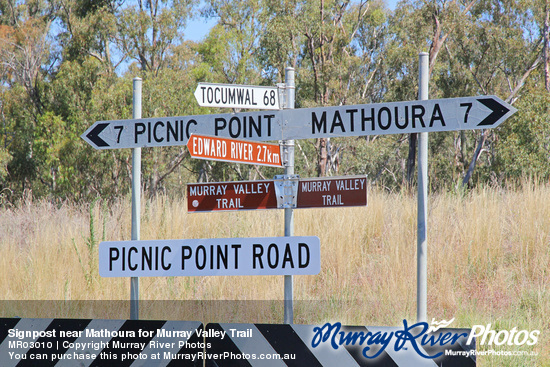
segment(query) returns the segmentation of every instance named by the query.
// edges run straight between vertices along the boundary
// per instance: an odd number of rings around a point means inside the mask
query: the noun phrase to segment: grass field
[[[550,360],[550,185],[527,182],[520,188],[513,190],[483,188],[464,194],[450,193],[432,194],[429,199],[428,260],[428,320],[455,319],[451,327],[466,327],[491,324],[494,330],[515,328],[542,331],[535,346],[478,346],[478,350],[492,349],[537,352],[538,356],[478,357],[479,366],[549,366]],[[321,274],[294,277],[295,322],[308,324],[334,320],[349,324],[402,326],[403,319],[416,320],[416,196],[402,193],[388,193],[372,189],[369,193],[369,205],[362,208],[304,209],[295,211],[295,235],[315,235],[321,239]],[[15,207],[0,209],[0,293],[3,300],[47,300],[70,301],[65,308],[57,301],[55,307],[48,309],[38,305],[22,311],[17,301],[3,308],[3,316],[42,317],[89,317],[85,310],[85,302],[96,300],[128,300],[130,292],[128,278],[100,278],[97,269],[97,246],[101,240],[130,240],[130,198],[112,203],[97,201],[88,206],[58,205],[28,200]],[[199,321],[282,322],[283,278],[273,276],[243,277],[202,277],[140,278],[140,297],[145,301],[140,312],[141,319],[209,317]],[[222,213],[187,214],[185,200],[160,196],[142,202],[141,239],[166,239],[283,236],[283,213],[277,210]],[[128,309],[119,307],[106,308],[94,317],[129,318]],[[170,300],[161,309],[148,305],[147,300]],[[207,314],[197,314],[197,309],[209,304]],[[173,304],[190,305],[184,311]]]

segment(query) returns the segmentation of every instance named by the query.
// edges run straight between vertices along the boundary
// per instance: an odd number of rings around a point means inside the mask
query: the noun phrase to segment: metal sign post
[[[132,148],[132,209],[131,240],[140,240],[140,207],[141,185],[141,148]],[[130,288],[131,286],[130,305],[130,320],[139,320],[139,277],[131,277]],[[138,77],[133,79],[133,119],[140,119],[142,114],[142,79]]]
[[[427,213],[428,153],[428,132],[423,132],[419,134],[418,145],[418,176],[417,221],[417,322],[427,322]],[[419,100],[427,100],[429,87],[429,64],[428,53],[423,52],[419,54]]]
[[[284,324],[293,324],[293,275],[284,275]],[[291,67],[287,67],[285,71],[286,97],[285,109],[294,109],[295,105],[295,70]],[[285,176],[289,176],[294,175],[294,140],[283,140],[283,153],[286,158],[282,160],[286,162],[285,172]],[[294,214],[292,208],[284,208],[284,220],[285,224],[284,233],[285,236],[294,236]]]
[[[516,112],[515,108],[495,96],[466,97],[428,100],[429,67],[427,53],[419,53],[419,100],[411,101],[295,109],[295,72],[293,67],[285,68],[285,84],[276,87],[238,86],[202,83],[196,89],[195,96],[201,106],[254,109],[258,108],[266,111],[171,117],[141,118],[141,78],[133,78],[133,120],[96,121],[80,137],[97,150],[132,148],[132,219],[131,240],[138,242],[140,235],[141,148],[189,145],[192,155],[198,158],[285,167],[285,174],[270,182],[196,185],[188,185],[189,212],[221,210],[238,210],[284,208],[284,237],[294,237],[294,208],[366,205],[366,181],[362,178],[334,178],[330,180],[299,180],[294,168],[294,140],[339,137],[419,133],[418,176],[417,258],[417,321],[427,321],[427,202],[428,132],[437,132],[494,128]],[[293,275],[284,274],[284,324],[293,324]],[[139,319],[139,277],[131,277],[130,319]],[[280,140],[281,152],[276,145],[253,143],[248,141],[264,142]]]

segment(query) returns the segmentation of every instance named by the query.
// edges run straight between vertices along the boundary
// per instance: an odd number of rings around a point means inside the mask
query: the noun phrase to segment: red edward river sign
[[[187,142],[187,146],[193,158],[231,162],[261,165],[267,166],[282,167],[281,153],[279,144],[261,143],[257,142],[219,137],[205,136],[196,134],[192,134]]]
[[[278,209],[274,181],[264,180],[266,181],[249,181],[189,184],[187,186],[188,212],[229,211],[263,209]],[[300,179],[298,183],[297,201],[296,208],[340,207],[351,206],[367,206],[367,184],[366,176],[348,176],[344,177],[321,178],[315,179]]]

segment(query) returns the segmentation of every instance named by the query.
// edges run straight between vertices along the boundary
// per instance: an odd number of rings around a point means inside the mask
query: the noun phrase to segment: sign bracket
[[[277,83],[276,85],[278,90],[278,94],[280,103],[280,109],[284,109],[287,108],[288,100],[287,102],[286,93],[286,84],[284,83]]]
[[[276,175],[274,178],[274,186],[276,195],[277,203],[277,207],[281,209],[293,208],[297,208],[297,195],[298,189],[299,175],[293,174],[291,175]]]
[[[294,140],[279,140],[280,149],[281,153],[281,162],[283,167],[289,167],[291,164],[290,159],[290,155],[295,153],[294,152]]]

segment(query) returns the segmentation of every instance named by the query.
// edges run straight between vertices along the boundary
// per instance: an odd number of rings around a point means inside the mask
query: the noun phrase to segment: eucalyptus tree
[[[386,59],[390,76],[387,97],[393,100],[416,98],[417,70],[414,62],[419,51],[428,51],[430,56],[430,98],[438,98],[494,94],[512,103],[519,97],[519,92],[532,71],[540,67],[541,44],[533,34],[532,3],[512,1],[468,0],[436,1],[414,0],[400,2],[389,26],[394,36],[386,51]],[[484,153],[483,166],[489,170],[494,158],[493,144],[498,140],[498,129],[490,130],[431,134],[430,153],[430,169],[433,186],[439,187],[454,183],[467,184],[482,153]],[[410,140],[407,164],[407,178],[410,183],[413,177],[415,142],[413,135]]]
[[[2,190],[2,194],[9,192],[20,192],[24,190],[32,190],[32,181],[37,177],[36,158],[33,149],[33,136],[36,124],[45,110],[45,84],[52,60],[48,36],[59,5],[54,1],[24,1],[2,0],[0,4],[0,85],[1,96],[0,105],[1,118],[0,143],[0,185],[10,187],[7,191]]]
[[[265,31],[260,41],[262,61],[265,69],[278,78],[282,78],[282,73],[285,66],[295,66],[297,78],[297,106],[303,107],[336,105],[357,103],[377,99],[379,89],[375,85],[381,71],[377,59],[384,45],[386,15],[382,3],[374,1],[320,1],[267,1],[264,12]],[[326,175],[335,173],[342,165],[342,151],[354,149],[354,143],[322,138],[317,139],[314,146],[308,141],[298,142],[299,153],[298,166],[308,174]]]
[[[142,71],[150,71],[157,72],[166,65],[166,59],[170,52],[170,48],[183,42],[184,28],[189,18],[192,14],[195,0],[139,0],[135,2],[129,3],[117,13],[117,25],[118,31],[116,39],[117,46],[127,57],[138,62]]]

